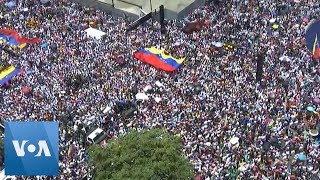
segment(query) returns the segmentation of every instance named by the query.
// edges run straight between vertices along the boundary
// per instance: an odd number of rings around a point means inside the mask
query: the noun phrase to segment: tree
[[[177,179],[187,180],[193,178],[192,167],[191,163],[188,160],[181,152],[182,145],[180,139],[169,134],[165,130],[159,129],[154,129],[152,130],[145,130],[140,132],[132,131],[127,134],[109,142],[105,147],[96,146],[96,145],[89,148],[90,162],[95,168],[95,179],[99,180],[110,179],[137,179],[141,180],[148,179],[158,180],[173,179]]]

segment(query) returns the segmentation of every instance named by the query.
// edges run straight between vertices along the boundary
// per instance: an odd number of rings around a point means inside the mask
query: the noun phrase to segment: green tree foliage
[[[93,146],[89,148],[90,161],[95,168],[95,179],[98,180],[113,179],[117,180],[124,179],[136,179],[143,180],[147,179],[158,180],[172,179],[177,180],[186,180],[193,179],[192,166],[186,157],[182,154],[181,149],[182,145],[180,139],[169,134],[161,129],[154,129],[147,131],[147,130],[139,132],[133,131],[127,134],[109,142],[106,147]]]

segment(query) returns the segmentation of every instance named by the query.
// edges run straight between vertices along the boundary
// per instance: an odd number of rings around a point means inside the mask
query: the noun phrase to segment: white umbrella
[[[221,42],[216,42],[215,41],[214,46],[219,48],[223,46],[223,43]]]
[[[237,144],[239,142],[239,138],[238,137],[234,137],[230,139],[230,143],[233,145]]]
[[[160,81],[156,81],[155,84],[159,87],[164,87],[164,86]]]
[[[268,21],[271,23],[275,23],[276,19],[274,18],[273,18]]]
[[[144,87],[144,91],[147,92],[147,91],[152,89],[152,86],[148,85]]]
[[[159,97],[155,97],[154,100],[158,103],[163,99]]]
[[[17,4],[13,1],[12,1],[5,3],[6,6],[10,8],[14,8],[16,5]]]
[[[182,44],[178,41],[173,45],[176,46],[180,46]]]
[[[88,34],[87,35],[91,37],[99,40],[100,39],[104,36],[106,35],[106,33],[97,29],[93,28],[89,27],[91,28],[89,28],[84,31]]]
[[[288,62],[291,61],[290,57],[286,56],[281,56],[279,59],[279,60]]]
[[[150,98],[144,93],[137,93],[135,97],[136,97],[137,100],[147,100]]]
[[[314,129],[313,129],[309,131],[309,134],[313,137],[315,137],[319,135],[319,134],[318,130]]]
[[[107,106],[103,111],[104,114],[110,111],[111,109],[111,107]]]

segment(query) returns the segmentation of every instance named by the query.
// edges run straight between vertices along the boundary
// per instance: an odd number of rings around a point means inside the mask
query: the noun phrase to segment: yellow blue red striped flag
[[[4,85],[6,83],[15,76],[20,73],[20,69],[17,68],[11,65],[0,72],[0,86]]]

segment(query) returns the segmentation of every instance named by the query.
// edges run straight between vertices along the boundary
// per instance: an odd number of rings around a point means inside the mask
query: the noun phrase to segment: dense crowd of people
[[[320,149],[319,137],[312,136],[309,131],[320,131],[319,111],[320,95],[320,68],[318,60],[313,59],[304,42],[305,29],[311,19],[319,17],[320,4],[314,0],[283,3],[271,0],[217,1],[197,9],[182,20],[167,20],[166,35],[161,34],[159,22],[149,22],[130,32],[125,31],[130,21],[126,18],[117,18],[100,11],[83,7],[66,0],[52,0],[47,6],[32,0],[20,0],[13,9],[6,7],[4,1],[0,1],[0,28],[12,28],[23,36],[40,38],[43,45],[29,44],[23,48],[13,47],[4,41],[0,45],[2,62],[20,67],[23,71],[0,89],[0,117],[3,121],[22,120],[56,120],[61,122],[60,161],[60,179],[80,179],[88,173],[86,149],[85,140],[78,139],[75,132],[90,124],[103,128],[108,134],[109,138],[114,138],[130,129],[145,129],[164,126],[170,133],[181,137],[184,145],[183,151],[193,164],[198,179],[307,179],[316,178],[320,172]],[[162,72],[134,58],[133,53],[142,48],[153,46],[165,49],[176,57],[187,57],[181,67],[174,73]],[[185,35],[181,30],[186,23],[198,20],[205,20],[210,23],[200,31]],[[108,33],[101,41],[88,37],[85,31],[91,21],[94,27]],[[264,63],[262,80],[257,82],[256,63],[258,58],[263,59]],[[135,93],[145,91],[147,86],[149,99],[139,102],[135,100]],[[236,46],[232,52],[216,46],[216,42],[228,42]],[[136,108],[132,114],[119,112],[125,104],[130,104]],[[77,150],[73,155],[68,154],[69,145],[73,143]],[[27,93],[21,90],[27,86],[31,91]],[[107,107],[111,107],[110,111],[102,112]],[[277,28],[272,27],[274,23],[279,24]],[[308,111],[310,105],[314,110]]]

